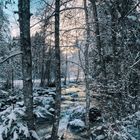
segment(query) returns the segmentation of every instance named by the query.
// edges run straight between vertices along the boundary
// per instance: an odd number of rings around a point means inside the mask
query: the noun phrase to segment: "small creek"
[[[71,112],[71,110],[77,107],[78,106],[85,106],[85,88],[83,84],[78,85],[72,84],[74,85],[71,85],[65,88],[62,88],[62,99],[61,112],[61,116],[62,116],[60,120],[59,131],[59,136],[62,136],[64,133],[64,139],[67,140],[84,140],[84,138],[80,138],[82,137],[76,135],[69,131],[71,130],[67,129],[68,119],[69,121],[69,116]],[[43,123],[45,124],[42,124],[37,128],[38,134],[41,138],[42,136],[41,140],[46,140],[43,138],[50,134],[51,130],[51,127],[53,126]]]

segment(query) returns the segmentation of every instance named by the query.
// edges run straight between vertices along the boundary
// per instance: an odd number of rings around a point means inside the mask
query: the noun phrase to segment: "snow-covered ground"
[[[84,106],[85,106],[85,91],[84,93],[85,88],[84,85],[80,85],[78,86],[73,84],[71,85],[68,86],[70,87],[62,88],[62,95],[63,101],[62,99],[61,114],[61,118],[59,128],[59,136],[65,135],[66,139],[69,139],[74,140],[72,139],[77,137],[75,136],[69,131],[67,127],[68,127],[68,125],[70,118],[71,113],[72,115],[73,109],[74,111],[77,107],[80,108]],[[50,126],[46,128],[46,125],[43,124],[38,127],[38,133],[41,138],[43,134],[46,138],[46,136],[50,135],[51,128],[51,124]],[[74,99],[76,100],[73,100]]]
[[[70,86],[64,87],[62,89],[62,97],[61,116],[59,130],[59,136],[64,136],[65,140],[72,140],[76,139],[83,140],[87,140],[81,136],[86,135],[82,132],[79,133],[79,129],[80,130],[83,130],[85,126],[84,119],[83,121],[83,116],[85,113],[85,86],[81,84],[79,85],[72,83],[68,85]],[[102,122],[102,123],[98,125],[94,125],[92,129],[93,136],[97,138],[94,140],[108,140],[108,138],[106,134],[112,138],[112,140],[140,140],[140,127],[137,125],[140,120],[140,113],[138,112],[133,115],[131,115],[121,121],[116,121],[116,123],[112,124]],[[49,122],[52,118],[53,109],[54,101],[53,97],[55,94],[55,90],[54,88],[46,89],[38,88],[34,88],[34,103],[35,107],[34,109],[34,113],[38,119],[37,120],[37,133],[39,136],[40,140],[45,140],[43,139],[49,135],[50,135],[52,126],[50,122]],[[16,130],[18,126],[21,130],[24,129],[26,135],[28,132],[25,125],[24,125],[20,121],[20,115],[23,115],[24,110],[23,106],[23,102],[17,102],[13,110],[13,106],[8,105],[8,108],[5,110],[0,112],[0,136],[0,140],[4,140],[1,137],[2,137],[2,133],[9,133],[9,129]],[[93,105],[98,106],[98,104],[94,101],[95,102],[91,102],[91,106]],[[20,80],[16,81],[14,82],[20,85],[22,84]],[[16,138],[18,136],[15,130],[14,137]],[[73,129],[78,132],[78,133],[75,134],[72,130]],[[46,117],[51,119],[46,121]],[[114,138],[118,137],[120,139],[113,139],[114,136]],[[40,81],[36,81],[37,84]],[[18,125],[16,122],[20,122]],[[36,135],[34,132],[32,134]],[[19,127],[23,126],[23,128]],[[100,134],[98,133],[101,132]],[[78,131],[77,130],[78,127]]]
[[[21,80],[14,80],[14,87],[21,89],[23,86],[23,81]],[[35,86],[39,86],[40,82],[40,79],[36,79],[34,80],[33,81],[33,85]],[[72,81],[70,82],[75,81],[76,77],[70,77],[67,82],[70,83],[68,82]],[[84,78],[83,77],[79,77],[79,80],[82,81],[83,81]],[[64,78],[60,79],[63,81],[64,81]]]

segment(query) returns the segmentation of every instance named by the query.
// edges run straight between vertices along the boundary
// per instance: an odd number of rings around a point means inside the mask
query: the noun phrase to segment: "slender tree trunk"
[[[93,12],[93,16],[95,24],[95,31],[96,39],[96,43],[99,55],[100,61],[102,61],[102,52],[101,41],[100,37],[99,24],[97,12],[97,9],[95,0],[90,0],[90,1],[92,5]]]
[[[59,123],[60,117],[61,101],[61,78],[60,74],[61,76],[60,67],[60,47],[59,43],[60,41],[59,36],[60,16],[60,0],[56,0],[55,3],[55,56],[56,62],[55,60],[56,68],[56,73],[55,77],[56,76],[55,80],[56,84],[56,93],[55,108],[55,113],[53,126],[52,131],[51,139],[54,140],[58,140],[58,135]]]
[[[119,65],[118,67],[117,53],[117,43],[116,45],[117,38],[116,33],[117,35],[117,15],[116,10],[113,6],[111,9],[111,23],[112,37],[112,43],[111,41],[113,52],[113,62],[114,76],[114,80],[117,81],[118,79],[118,71]]]
[[[20,41],[21,49],[23,54],[22,55],[22,64],[23,82],[23,86],[24,102],[26,109],[26,115],[25,119],[27,123],[29,131],[35,129],[34,123],[33,108],[33,102],[32,85],[32,63],[31,48],[30,31],[30,0],[18,0],[19,15],[20,33]]]
[[[11,71],[11,87],[13,93],[14,91],[14,70],[12,66]]]
[[[99,22],[97,12],[96,1],[94,0],[90,0],[91,4],[92,4],[93,12],[93,16],[95,24],[95,30],[96,40],[96,44],[98,51],[99,55],[99,59],[101,68],[101,71],[103,75],[103,80],[102,78],[104,86],[106,87],[107,85],[107,80],[106,67],[105,62],[103,57],[104,53],[101,43],[100,33],[99,26]]]
[[[42,56],[41,69],[41,79],[40,86],[43,87],[44,87],[45,83],[45,70],[44,66],[45,68],[44,64],[45,50],[45,44],[43,44],[42,52]]]
[[[51,61],[49,57],[47,57],[48,61],[47,59],[46,66],[46,72],[47,84],[48,88],[51,84]]]
[[[66,67],[65,72],[64,85],[68,84],[67,83],[67,69],[68,65],[67,54],[67,48],[66,50],[66,65],[65,63]]]
[[[86,92],[86,116],[85,120],[87,129],[87,136],[89,139],[90,135],[90,130],[89,115],[90,103],[90,99],[89,84],[89,56],[88,58],[89,53],[89,49],[90,33],[89,18],[87,6],[87,2],[88,1],[84,0],[84,6],[85,14],[86,30],[86,37],[85,52],[84,51],[85,59],[85,68],[84,72],[85,76]]]
[[[46,78],[45,73],[46,75],[45,61],[44,62],[45,58],[45,51],[46,43],[45,45],[46,32],[46,28],[48,24],[48,22],[44,21],[44,24],[42,28],[43,36],[43,42],[42,53],[42,57],[41,70],[41,80],[40,85],[41,87],[45,87],[45,80]],[[46,15],[45,18],[46,20]]]

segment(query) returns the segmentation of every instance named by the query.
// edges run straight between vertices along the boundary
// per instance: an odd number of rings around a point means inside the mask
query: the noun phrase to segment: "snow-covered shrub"
[[[37,120],[35,121],[41,123],[41,122],[43,123],[45,121],[52,121],[54,110],[54,104],[55,102],[52,96],[44,96],[46,97],[42,96],[36,96],[38,97],[34,97],[34,105],[35,103],[34,113],[36,117]]]
[[[116,121],[116,122],[112,124],[110,123],[94,128],[94,131],[92,131],[92,135],[95,140],[102,140],[98,138],[103,138],[103,140],[139,140],[140,136],[140,112],[137,112],[133,115],[129,116],[126,118],[125,118],[121,121]]]
[[[74,132],[80,132],[84,130],[85,128],[85,124],[82,120],[76,119],[72,120],[74,121],[70,121],[68,125],[70,129]]]
[[[86,110],[85,109],[83,106],[79,106],[74,109],[73,110],[70,115],[70,121],[74,120],[75,119],[79,119],[83,121],[85,121]],[[101,118],[101,111],[98,109],[94,107],[92,107],[91,109],[90,107],[89,114],[89,119],[90,123],[93,123],[99,121],[97,122],[103,121],[99,118]]]
[[[47,97],[41,96],[37,96],[39,97],[35,97],[34,100],[34,104],[37,105],[43,106],[48,105],[52,106],[53,104],[54,106],[54,102],[55,102],[53,98],[54,97],[49,96]]]
[[[50,114],[51,110],[49,113],[48,108],[50,107],[45,107],[47,108],[39,106],[34,109],[34,114],[35,114],[37,118],[37,122],[42,123],[40,122],[44,123],[44,121],[48,121],[52,120],[53,116],[53,115],[51,112]]]
[[[5,110],[1,112],[0,113],[0,140],[25,140],[30,139],[31,136],[34,140],[38,140],[39,139],[36,134],[36,132],[32,131],[30,133],[26,124],[23,120],[25,109],[26,108],[20,108],[16,106],[13,110],[13,107],[9,107]]]
[[[84,107],[82,106],[78,106],[71,112],[70,117],[70,121],[71,121],[75,119],[81,119],[79,120],[85,121],[85,115],[86,111]]]
[[[43,96],[41,95],[46,96],[50,95],[54,98],[56,94],[55,91],[56,90],[50,89],[38,88],[34,88],[34,96]]]

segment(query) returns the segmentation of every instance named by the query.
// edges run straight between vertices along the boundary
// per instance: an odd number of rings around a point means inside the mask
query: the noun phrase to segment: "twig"
[[[22,54],[22,52],[18,52],[14,53],[9,56],[3,60],[0,60],[0,64],[4,63],[5,62],[9,59],[18,55]]]

